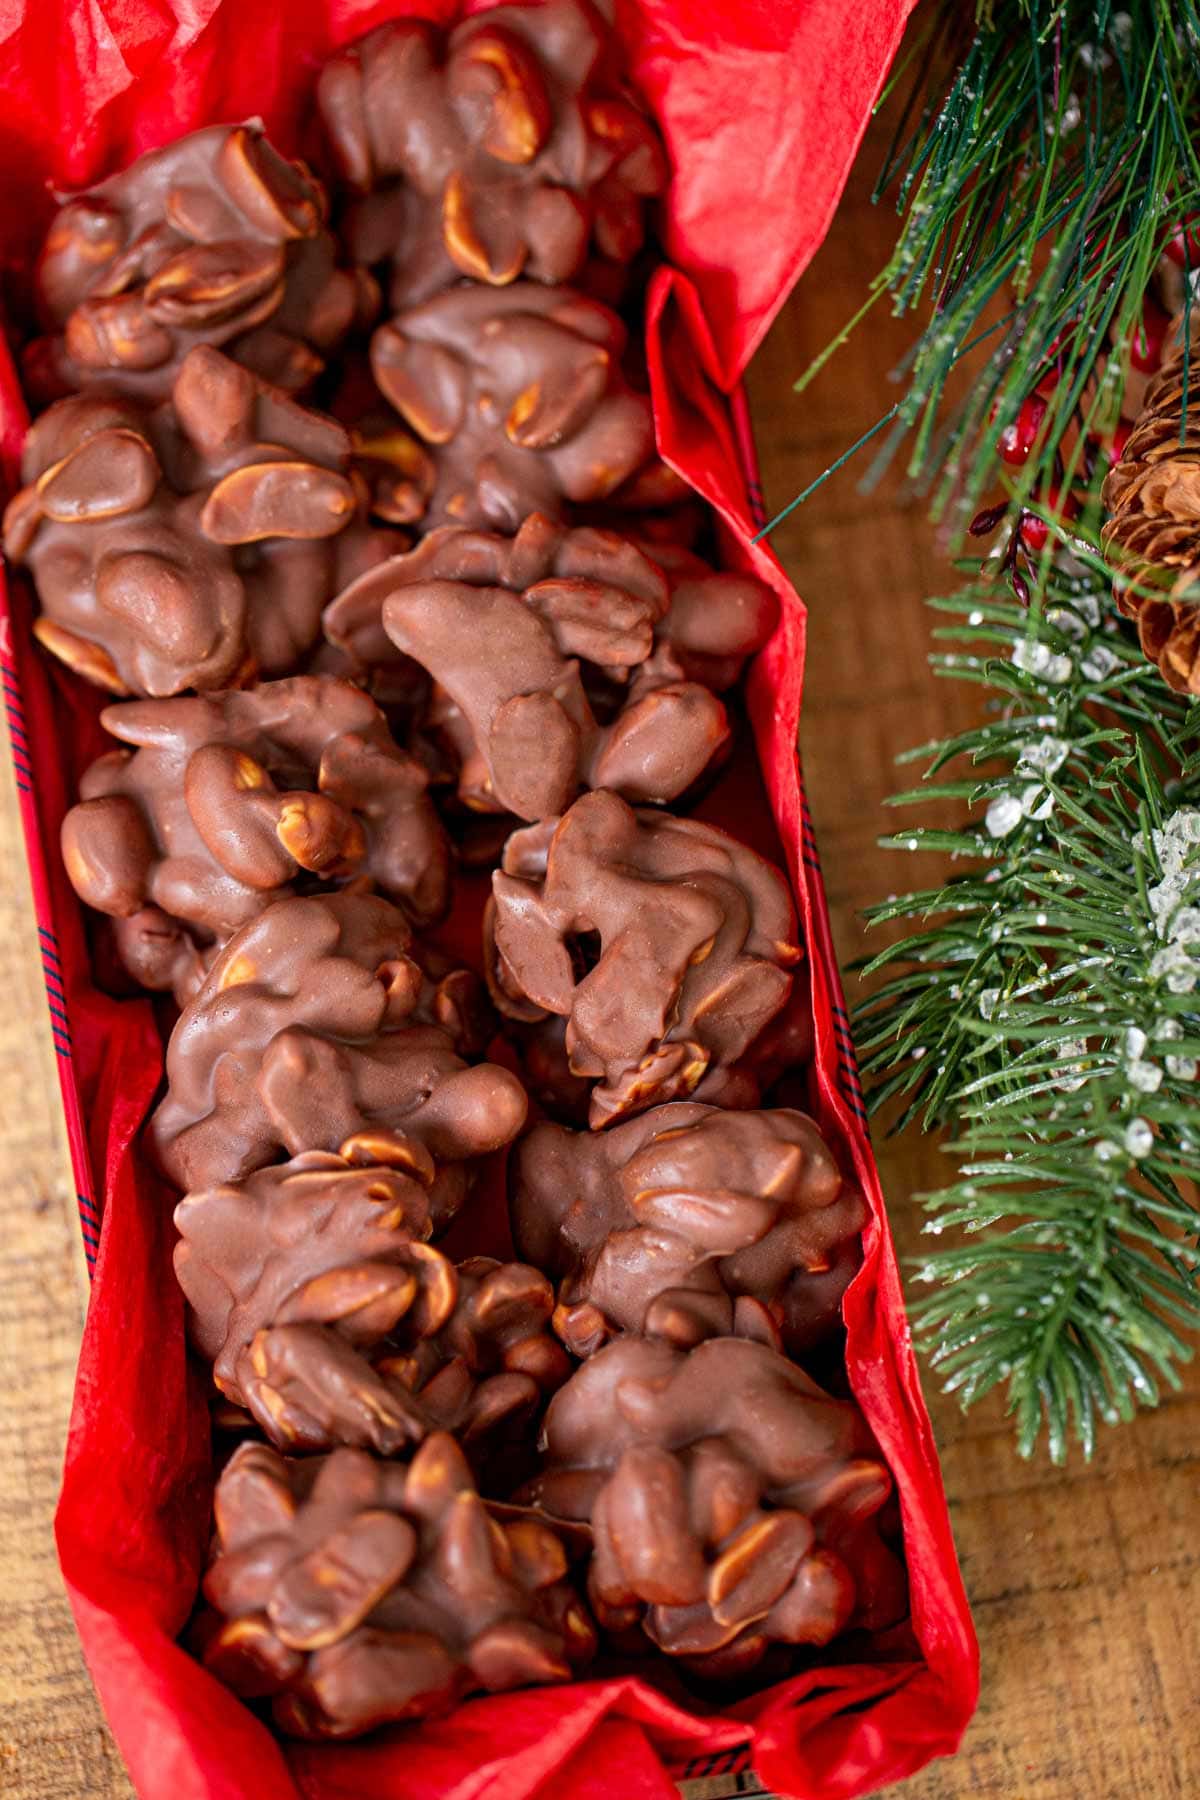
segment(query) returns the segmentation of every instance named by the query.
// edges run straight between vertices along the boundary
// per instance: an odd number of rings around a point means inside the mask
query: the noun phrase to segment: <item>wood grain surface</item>
[[[1018,1460],[998,1400],[963,1420],[954,1404],[931,1392],[955,1526],[984,1651],[984,1698],[961,1755],[888,1792],[896,1800],[1195,1800],[1200,1793],[1199,1383],[1151,1413],[1106,1435],[1090,1467],[1077,1460],[1063,1470]],[[6,742],[0,778],[0,1747],[0,1794],[19,1800],[115,1800],[131,1791],[90,1689],[56,1571],[51,1524],[86,1287]],[[775,542],[811,612],[803,755],[838,943],[845,961],[864,948],[859,909],[885,892],[922,877],[920,860],[877,849],[897,751],[969,716],[966,692],[930,677],[924,598],[950,579],[920,509],[894,482],[865,500],[848,469],[782,526]],[[890,404],[887,376],[909,342],[909,327],[880,310],[807,394],[793,396],[791,380],[855,308],[885,256],[895,222],[865,203],[878,146],[869,139],[826,247],[755,361],[750,386],[769,502],[782,505]],[[912,1195],[939,1182],[939,1150],[930,1139],[878,1145],[901,1255],[917,1254],[921,1218]]]

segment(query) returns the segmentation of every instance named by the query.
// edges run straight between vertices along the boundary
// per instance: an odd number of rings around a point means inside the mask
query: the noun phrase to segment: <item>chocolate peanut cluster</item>
[[[390,268],[390,298],[396,308],[421,302],[463,277],[500,287],[522,276],[552,285],[574,281],[591,252],[615,265],[627,264],[643,245],[645,205],[666,187],[667,163],[656,130],[620,83],[604,18],[588,0],[551,0],[543,7],[500,6],[442,33],[426,20],[405,18],[380,27],[327,63],[318,83],[318,104],[342,182],[358,197],[346,217],[346,238],[358,264]]]
[[[733,1112],[687,1102],[660,1106],[602,1133],[576,1132],[550,1122],[539,1123],[521,1142],[512,1163],[512,1227],[519,1252],[560,1280],[554,1326],[573,1355],[586,1357],[619,1332],[662,1337],[680,1348],[730,1333],[762,1338],[795,1354],[821,1339],[836,1318],[842,1294],[858,1265],[860,1236],[868,1214],[861,1194],[845,1180],[813,1121],[791,1109]]]
[[[635,1631],[706,1676],[725,1678],[753,1668],[772,1644],[824,1645],[853,1621],[881,1626],[903,1610],[898,1572],[872,1523],[892,1485],[855,1407],[830,1398],[796,1366],[764,1344],[732,1338],[715,1338],[688,1350],[639,1337],[620,1338],[586,1362],[551,1402],[543,1433],[544,1467],[525,1495],[552,1517],[590,1523],[594,1542],[588,1594],[601,1627],[619,1637]],[[860,1593],[856,1567],[867,1573]]]
[[[499,5],[448,25],[410,17],[383,24],[330,57],[315,93],[333,194],[250,123],[207,126],[61,204],[35,272],[39,328],[23,362],[37,404],[3,544],[36,587],[43,648],[120,702],[98,713],[115,746],[87,767],[61,833],[66,870],[135,983],[179,1007],[146,1144],[177,1191],[175,1264],[193,1350],[211,1371],[215,1419],[240,1440],[221,1473],[195,1649],[218,1676],[300,1738],[341,1738],[446,1712],[463,1696],[573,1678],[597,1652],[722,1680],[903,1616],[904,1576],[888,1544],[890,1478],[861,1414],[790,1359],[835,1353],[843,1295],[861,1263],[867,1204],[808,1108],[812,1029],[795,905],[780,869],[687,810],[719,778],[738,731],[737,683],[778,623],[765,583],[712,566],[710,512],[659,456],[646,362],[629,330],[667,155],[621,71],[615,36],[594,0]]]
[[[380,391],[423,445],[425,459],[413,486],[420,490],[426,530],[446,523],[512,532],[534,510],[560,519],[572,508],[609,501],[627,507],[661,503],[663,482],[648,397],[634,388],[626,374],[627,330],[614,311],[577,291],[522,281],[500,289],[467,285],[452,288],[380,325],[371,342],[371,366]]]
[[[333,1152],[309,1151],[235,1181],[195,1190],[177,1206],[176,1272],[189,1304],[190,1333],[226,1399],[249,1412],[268,1438],[282,1449],[312,1451],[349,1443],[389,1455],[439,1429],[452,1429],[466,1446],[494,1445],[534,1418],[545,1396],[567,1378],[571,1364],[547,1327],[555,1299],[548,1279],[534,1268],[476,1256],[456,1265],[428,1241],[436,1221],[430,1193],[437,1174],[433,1157],[418,1140],[393,1140],[364,1131]]]
[[[506,843],[500,871],[494,876],[488,947],[490,979],[498,1008],[518,1020],[537,1020],[551,1013],[566,1019],[565,1044],[571,1071],[592,1081],[588,1121],[598,1128],[669,1099],[691,1096],[709,1071],[734,1067],[788,1001],[800,953],[791,898],[781,874],[747,847],[712,826],[650,810],[635,810],[610,791],[583,795],[564,815],[515,832]]]
[[[471,1164],[511,1141],[525,1120],[527,1099],[517,1078],[495,1063],[463,1061],[478,1049],[474,979],[458,970],[436,979],[414,958],[412,930],[401,911],[380,897],[350,891],[277,900],[231,938],[180,1017],[167,1046],[167,1094],[149,1123],[151,1141],[166,1173],[186,1192],[231,1181],[310,1149],[335,1150],[364,1132],[390,1153],[429,1164],[429,1208],[436,1226],[446,1223],[465,1199]]]
[[[267,1437],[282,1448],[312,1450],[348,1443],[389,1455],[439,1429],[449,1430],[489,1478],[503,1457],[520,1464],[547,1395],[566,1378],[571,1365],[548,1328],[554,1294],[546,1277],[531,1267],[477,1256],[455,1266],[428,1245],[428,1291],[447,1301],[443,1312],[427,1303],[409,1309],[383,1340],[364,1349],[356,1320],[348,1337],[341,1317],[324,1324],[289,1307],[287,1320],[259,1331],[247,1350],[240,1374],[245,1405]]]
[[[47,334],[28,345],[25,377],[39,400],[90,387],[153,402],[167,398],[185,355],[196,344],[227,347],[230,356],[278,386],[297,392],[309,387],[353,326],[368,322],[378,300],[370,278],[340,266],[338,247],[327,228],[325,191],[304,163],[288,161],[273,148],[257,123],[208,127],[143,156],[118,175],[64,202],[50,228],[36,271],[36,297]]]
[[[168,406],[157,408],[99,390],[62,399],[33,423],[22,458],[23,486],[4,514],[4,549],[10,559],[30,567],[43,609],[33,628],[43,645],[86,678],[118,695],[170,696],[190,689],[212,689],[290,671],[318,639],[322,610],[338,587],[391,547],[363,524],[361,498],[350,475],[350,438],[334,420],[304,407],[208,346],[197,346],[183,359]]]
[[[449,1434],[434,1433],[408,1462],[379,1462],[360,1450],[341,1448],[324,1458],[286,1459],[264,1445],[244,1444],[217,1483],[215,1552],[203,1586],[212,1612],[200,1623],[204,1661],[247,1698],[269,1697],[279,1726],[309,1740],[347,1737],[386,1723],[445,1714],[464,1695],[567,1680],[588,1663],[595,1649],[595,1630],[569,1579],[564,1542],[549,1524],[533,1516],[497,1519],[479,1496],[461,1452]]]
[[[636,542],[599,529],[566,527],[534,512],[512,538],[454,527],[432,532],[414,551],[377,566],[344,591],[325,614],[325,631],[368,667],[387,658],[387,643],[426,670],[434,682],[424,728],[441,742],[456,769],[458,799],[475,812],[510,812],[529,822],[563,812],[582,787],[609,789],[636,803],[669,803],[689,789],[728,742],[731,726],[716,692],[734,685],[747,658],[766,641],[777,619],[773,595],[755,580],[716,572],[686,552],[672,558],[673,582]]]
[[[243,1376],[246,1354],[259,1333],[278,1323],[337,1329],[349,1343],[371,1347],[413,1314],[422,1328],[439,1330],[455,1304],[451,1265],[428,1241],[433,1225],[429,1199],[434,1159],[413,1141],[391,1143],[364,1133],[332,1152],[309,1150],[284,1163],[266,1166],[240,1180],[194,1190],[176,1207],[175,1271],[188,1301],[191,1338],[212,1366],[218,1387],[239,1406],[246,1403]]]
[[[333,676],[298,676],[241,690],[108,707],[101,722],[126,748],[104,754],[81,778],[80,801],[64,819],[62,845],[66,868],[81,899],[117,920],[118,943],[125,964],[144,987],[173,990],[182,1002],[194,993],[214,955],[237,929],[307,880],[368,879],[421,926],[442,917],[449,901],[450,850],[428,790],[428,771],[395,743],[380,709],[359,687]]]

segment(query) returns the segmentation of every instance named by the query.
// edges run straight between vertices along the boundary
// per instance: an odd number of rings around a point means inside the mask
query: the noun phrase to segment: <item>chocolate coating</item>
[[[305,165],[279,156],[256,123],[210,126],[144,155],[120,173],[64,202],[51,226],[34,276],[38,305],[48,335],[32,342],[25,355],[25,378],[43,400],[90,386],[155,402],[168,396],[183,357],[196,344],[225,346],[232,357],[290,392],[309,386],[353,324],[367,323],[378,299],[370,279],[337,266],[337,247],[325,226],[326,202],[322,188]]]
[[[285,1319],[259,1330],[237,1363],[237,1379],[247,1407],[268,1437],[282,1449],[318,1450],[346,1443],[388,1455],[438,1429],[451,1430],[471,1456],[490,1469],[498,1454],[532,1440],[532,1424],[544,1400],[566,1377],[571,1366],[548,1326],[555,1298],[546,1276],[525,1265],[472,1257],[456,1267],[425,1245],[426,1261],[418,1299],[378,1342],[364,1346],[356,1322],[348,1333],[342,1316],[322,1320],[320,1298],[310,1306],[289,1305]],[[351,1293],[351,1284],[338,1278],[328,1286]]]
[[[556,1328],[573,1355],[587,1356],[620,1332],[662,1336],[682,1349],[711,1336],[748,1335],[775,1341],[794,1353],[818,1340],[836,1318],[842,1294],[859,1263],[859,1236],[868,1214],[861,1192],[845,1181],[814,1123],[797,1111],[734,1112],[676,1101],[601,1133],[576,1132],[546,1121],[523,1138],[510,1164],[512,1225],[518,1252],[560,1280]]]
[[[712,690],[733,685],[747,656],[760,647],[776,623],[773,595],[750,578],[715,573],[695,557],[674,553],[674,585],[638,545],[611,532],[569,528],[533,513],[512,538],[451,527],[431,534],[417,549],[370,570],[332,603],[323,620],[328,635],[367,665],[387,658],[380,637],[427,670],[435,684],[424,728],[447,746],[458,773],[458,799],[474,812],[508,812],[530,821],[563,811],[582,787],[608,787],[634,802],[669,802],[689,788],[730,737],[726,711]]]
[[[533,511],[560,518],[572,503],[590,503],[616,496],[637,504],[639,476],[660,488],[649,399],[633,390],[621,368],[627,333],[614,312],[572,290],[519,282],[502,289],[466,285],[448,290],[378,327],[371,342],[371,365],[380,390],[427,449],[433,484],[428,494],[414,483],[411,506],[425,505],[425,528],[453,524],[512,532]]]
[[[455,1297],[451,1309],[435,1328],[420,1329],[416,1319],[392,1334],[387,1361],[377,1365],[389,1382],[402,1381],[439,1422],[468,1444],[515,1417],[529,1418],[545,1396],[561,1386],[572,1366],[549,1329],[554,1302],[553,1290],[545,1274],[529,1265],[474,1256],[455,1265]]]
[[[33,629],[45,647],[111,693],[169,696],[188,688],[211,689],[289,671],[318,638],[321,610],[338,588],[395,546],[387,536],[364,526],[361,493],[349,476],[350,439],[336,421],[302,407],[214,350],[200,346],[183,359],[169,407],[156,410],[99,392],[67,397],[42,414],[28,433],[22,463],[24,487],[7,507],[3,546],[10,559],[30,566],[43,610]]]
[[[453,1439],[441,1432],[428,1438],[409,1463],[379,1462],[361,1451],[344,1447],[327,1457],[290,1460],[261,1444],[242,1445],[216,1485],[216,1545],[203,1590],[212,1612],[200,1627],[205,1663],[244,1697],[271,1697],[274,1720],[284,1731],[310,1740],[349,1737],[390,1722],[441,1715],[471,1692],[500,1692],[533,1683],[566,1681],[590,1660],[596,1631],[569,1582],[563,1541],[547,1523],[528,1516],[491,1516]]]
[[[594,1129],[658,1103],[692,1094],[708,1071],[735,1066],[788,1000],[799,952],[792,902],[782,875],[758,855],[714,827],[662,813],[634,810],[613,793],[596,792],[582,796],[565,815],[513,833],[506,845],[486,926],[490,980],[498,1007],[518,1021],[556,1014],[567,1019],[565,1042],[572,1072],[595,1080],[588,1120]]]
[[[377,705],[352,683],[330,676],[303,676],[213,695],[134,702],[105,709],[101,723],[132,749],[113,750],[91,766],[80,783],[81,802],[63,820],[62,845],[67,872],[84,902],[125,921],[138,921],[123,943],[146,946],[130,970],[145,986],[173,989],[181,1001],[190,997],[213,954],[242,925],[307,879],[329,881],[364,875],[421,925],[443,916],[449,899],[449,847],[428,792],[423,765],[396,745]]]
[[[448,35],[423,19],[404,19],[379,27],[326,63],[318,83],[318,104],[342,179],[360,197],[350,210],[345,228],[352,252],[361,264],[390,263],[392,305],[399,307],[422,301],[461,277],[501,286],[521,275],[554,285],[570,281],[581,271],[590,248],[613,264],[629,263],[644,241],[644,202],[664,191],[667,159],[651,122],[623,90],[612,66],[608,23],[587,0],[550,0],[541,6],[502,6],[460,22]]]
[[[784,1009],[773,1017],[739,1059],[728,1066],[712,1065],[693,1091],[691,1099],[727,1110],[750,1110],[762,1107],[782,1077],[791,1077],[774,1098],[777,1105],[807,1099],[806,1066],[812,1061],[813,1023],[807,995],[795,983]],[[550,1013],[535,1019],[506,1018],[505,1034],[519,1060],[523,1082],[550,1118],[579,1127],[587,1126],[592,1086],[586,1078],[572,1072],[566,1042],[569,1019]]]
[[[415,1141],[388,1143],[367,1135],[348,1141],[337,1155],[314,1150],[244,1178],[191,1193],[177,1207],[176,1273],[188,1301],[192,1341],[213,1366],[215,1383],[230,1404],[247,1409],[272,1442],[282,1449],[318,1450],[348,1443],[390,1455],[436,1428],[453,1429],[465,1444],[489,1443],[532,1419],[542,1398],[565,1380],[571,1365],[547,1328],[555,1299],[548,1280],[535,1269],[476,1257],[456,1266],[426,1241],[433,1227],[429,1189],[435,1174],[433,1159]]]
[[[165,1172],[186,1192],[234,1180],[309,1149],[332,1151],[363,1132],[384,1146],[380,1160],[390,1160],[396,1141],[435,1165],[428,1198],[435,1229],[452,1216],[464,1197],[473,1160],[509,1142],[524,1122],[527,1097],[513,1074],[489,1062],[467,1067],[458,1051],[474,1048],[473,979],[459,970],[434,983],[411,955],[413,935],[402,913],[382,898],[348,891],[278,900],[231,938],[172,1032],[166,1059],[168,1090],[147,1129]]]
[[[855,1406],[831,1399],[800,1370],[765,1344],[719,1337],[684,1352],[659,1339],[619,1338],[586,1362],[552,1400],[543,1429],[544,1469],[524,1495],[553,1516],[591,1523],[595,1543],[588,1588],[598,1622],[621,1637],[638,1626],[662,1651],[685,1658],[705,1675],[733,1675],[753,1667],[771,1643],[825,1645],[852,1621],[876,1628],[904,1611],[902,1572],[877,1536],[873,1520],[892,1486]]]
[[[375,1159],[390,1148],[369,1138],[348,1140],[340,1152],[306,1151],[289,1162],[259,1169],[240,1182],[221,1184],[187,1194],[174,1211],[180,1238],[174,1253],[175,1272],[189,1304],[189,1327],[196,1346],[213,1365],[216,1384],[235,1405],[247,1404],[238,1366],[257,1332],[275,1323],[333,1325],[350,1343],[374,1346],[407,1314],[412,1312],[436,1330],[453,1305],[454,1277],[445,1258],[425,1242],[432,1229],[428,1189],[434,1173],[433,1159],[414,1142],[394,1144],[392,1163]]]

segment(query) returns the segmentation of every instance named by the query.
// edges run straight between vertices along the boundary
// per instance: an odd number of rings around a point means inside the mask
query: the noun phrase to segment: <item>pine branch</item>
[[[938,887],[873,908],[871,922],[904,921],[910,933],[866,965],[888,979],[857,1012],[858,1042],[876,1106],[899,1097],[902,1121],[956,1122],[960,1178],[925,1201],[934,1236],[953,1229],[961,1242],[926,1258],[919,1277],[938,1286],[914,1311],[915,1328],[947,1385],[967,1406],[1002,1384],[1026,1455],[1044,1434],[1053,1458],[1062,1458],[1072,1431],[1090,1453],[1097,1422],[1125,1418],[1175,1382],[1200,1320],[1196,1212],[1184,1182],[1196,1170],[1200,1013],[1200,705],[1170,693],[1117,624],[1095,547],[1078,538],[1043,561],[1031,613],[993,579],[975,578],[959,595],[930,603],[954,623],[940,627],[942,674],[983,684],[992,716],[944,744],[924,746],[927,780],[894,803],[941,796],[966,804],[966,817],[955,830],[911,830],[888,841],[906,850],[935,846],[971,863]]]
[[[1099,483],[1103,447],[1117,425],[1130,355],[1146,337],[1145,300],[1165,245],[1200,206],[1200,15],[1196,0],[1135,0],[1118,12],[1105,0],[996,0],[981,8],[969,42],[961,41],[962,0],[943,0],[917,61],[908,107],[877,184],[876,199],[893,190],[903,222],[894,256],[876,279],[865,307],[796,384],[802,390],[872,307],[889,295],[896,314],[921,310],[927,321],[902,371],[903,396],[868,437],[893,422],[864,484],[869,486],[908,438],[908,474],[919,484],[932,483],[933,511],[961,528],[1002,472],[996,440],[1017,426],[1027,397],[1038,390],[1046,410],[1026,461],[1006,476],[1018,503],[1075,489],[1084,497]],[[947,381],[965,358],[974,374],[965,400],[947,401]],[[1186,265],[1197,251],[1186,226],[1174,247]],[[766,528],[768,532],[839,466],[842,457]]]

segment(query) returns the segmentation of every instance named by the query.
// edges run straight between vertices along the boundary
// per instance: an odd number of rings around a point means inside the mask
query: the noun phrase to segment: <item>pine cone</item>
[[[1180,692],[1200,694],[1200,603],[1184,597],[1200,578],[1200,352],[1200,321],[1192,321],[1189,344],[1185,338],[1186,315],[1181,314],[1172,325],[1163,365],[1146,391],[1143,407],[1126,444],[1122,458],[1107,477],[1101,498],[1111,515],[1101,537],[1108,560],[1143,591],[1131,593],[1119,577],[1114,589],[1121,612],[1136,621],[1142,650],[1158,667],[1169,687]],[[1187,422],[1183,428],[1185,371],[1188,397]],[[1162,589],[1161,598],[1145,589]]]
[[[213,1611],[199,1625],[205,1663],[245,1697],[271,1696],[280,1728],[310,1740],[353,1736],[385,1723],[446,1713],[464,1694],[566,1680],[592,1657],[596,1634],[567,1577],[567,1557],[562,1540],[545,1522],[507,1510],[503,1522],[491,1515],[476,1491],[461,1453],[447,1434],[429,1437],[409,1465],[378,1462],[361,1451],[343,1448],[327,1458],[287,1460],[261,1444],[243,1445],[216,1487],[216,1551],[203,1587]]]

